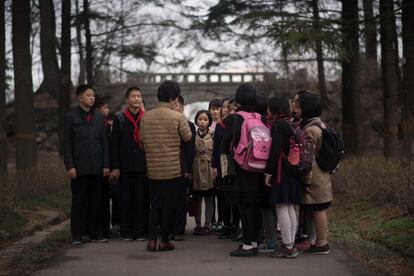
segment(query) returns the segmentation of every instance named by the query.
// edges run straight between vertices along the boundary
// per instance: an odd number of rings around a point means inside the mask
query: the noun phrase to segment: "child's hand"
[[[116,169],[112,170],[109,177],[109,181],[112,183],[116,183],[116,182],[120,175],[120,171],[119,169]]]
[[[109,168],[103,168],[103,177],[105,177],[109,176],[110,172]]]
[[[67,171],[67,176],[71,179],[76,179],[77,177],[77,173],[75,168],[72,168]]]
[[[212,175],[214,179],[217,178],[218,175],[217,168],[212,168]]]
[[[272,185],[271,186],[271,181],[272,175],[266,174],[265,175],[264,185],[267,187],[271,187]]]
[[[192,177],[191,173],[185,173],[185,177],[184,175],[185,179],[190,180],[191,180],[191,175]]]

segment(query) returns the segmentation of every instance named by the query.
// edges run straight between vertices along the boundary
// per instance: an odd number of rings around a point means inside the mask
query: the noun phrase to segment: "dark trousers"
[[[120,185],[119,187],[120,227],[121,237],[136,237],[146,235],[148,232],[148,217],[149,201],[148,181],[144,172],[129,172],[121,171]]]
[[[115,225],[119,225],[119,218],[118,195],[117,190],[119,185],[115,184],[111,184],[108,177],[103,178],[102,195],[102,207],[103,229],[103,234],[108,236],[110,229],[110,224]],[[111,210],[111,200],[112,202],[112,213]]]
[[[186,222],[187,218],[187,180],[183,180],[183,182],[180,188],[181,189],[180,193],[181,193],[179,202],[177,202],[176,217],[176,221],[174,229],[174,234],[181,235],[185,233]]]
[[[157,240],[158,230],[159,224],[161,228],[161,240],[164,242],[168,242],[169,235],[173,232],[175,225],[175,221],[177,217],[177,208],[182,198],[183,185],[184,181],[182,177],[165,180],[154,180],[150,179],[150,201],[149,224],[149,238],[152,240]]]
[[[229,227],[231,226],[237,228],[239,227],[240,217],[239,209],[237,204],[225,203],[224,201],[222,204],[222,216],[224,224],[224,226]]]
[[[243,243],[247,245],[251,245],[251,242],[259,242],[260,236],[260,232],[262,228],[261,225],[261,215],[259,205],[258,203],[245,203],[239,205],[240,215],[241,220],[242,224],[243,239]]]
[[[72,201],[71,212],[71,232],[74,240],[80,240],[84,234],[88,234],[94,238],[102,236],[102,215],[101,210],[102,206],[102,176],[94,175],[89,175],[87,176],[79,176],[71,182]]]

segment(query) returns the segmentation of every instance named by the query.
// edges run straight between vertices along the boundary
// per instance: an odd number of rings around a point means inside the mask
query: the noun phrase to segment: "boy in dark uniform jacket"
[[[149,192],[146,174],[146,166],[145,153],[141,142],[140,131],[140,121],[145,112],[141,109],[142,101],[142,95],[141,90],[137,87],[132,87],[127,89],[125,96],[127,107],[114,121],[113,127],[112,144],[112,165],[114,169],[111,173],[111,178],[116,178],[120,175],[119,197],[120,211],[120,227],[121,235],[124,241],[141,240],[145,240],[148,233]]]
[[[119,230],[119,219],[118,196],[118,187],[116,179],[110,179],[109,176],[103,178],[102,207],[103,231],[103,236],[107,238],[110,236],[110,225],[111,223],[113,228]],[[111,114],[107,100],[105,98],[97,96],[95,100],[95,110],[99,113],[104,117],[104,123],[109,145],[109,153],[110,161],[113,159],[111,152],[113,123],[115,115]],[[111,215],[111,200],[112,202],[112,218]],[[110,168],[113,169],[112,162],[110,163]]]
[[[174,234],[172,238],[177,241],[183,240],[183,236],[185,232],[186,223],[187,217],[187,204],[188,187],[187,183],[190,181],[192,172],[192,167],[195,155],[195,141],[196,129],[194,123],[188,121],[188,122],[192,135],[191,142],[185,143],[181,140],[180,150],[180,154],[182,173],[184,177],[184,182],[182,186],[182,200],[179,205],[177,209],[177,218],[174,230]],[[184,98],[180,95],[178,98],[178,102],[176,107],[176,111],[183,113],[184,109]]]
[[[83,235],[88,233],[93,241],[102,242],[106,241],[102,236],[102,220],[100,211],[102,200],[102,176],[109,176],[109,158],[107,137],[104,125],[104,118],[92,109],[95,99],[94,89],[88,85],[79,85],[76,91],[80,106],[66,114],[64,128],[64,161],[68,175],[71,179],[72,200],[71,215],[71,231],[73,239],[73,245],[81,245]]]

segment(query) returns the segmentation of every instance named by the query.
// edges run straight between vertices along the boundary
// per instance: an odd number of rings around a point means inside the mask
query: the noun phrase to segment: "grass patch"
[[[41,153],[39,156],[38,166],[33,170],[21,173],[17,176],[16,171],[10,169],[8,181],[4,185],[0,185],[0,249],[10,244],[18,239],[49,226],[60,222],[70,215],[71,194],[70,187],[70,182],[65,175],[66,171],[62,161],[57,154]],[[58,218],[51,221],[57,212]]]
[[[60,248],[61,248],[70,241],[70,235],[67,230],[63,230],[51,234],[46,240],[41,243],[34,246],[14,256],[10,264],[8,274],[6,275],[27,275],[28,273],[40,268],[44,262],[49,258]]]
[[[19,213],[15,211],[10,208],[4,207],[0,207],[0,240],[15,238],[20,236],[23,234],[23,230],[27,223],[27,219]]]
[[[341,198],[332,211],[330,218],[330,225],[331,237],[335,242],[344,247],[367,266],[375,271],[391,275],[411,275],[414,271],[414,220],[410,217],[404,214],[394,205],[390,204],[380,205],[371,201],[357,202],[352,203],[348,198]]]

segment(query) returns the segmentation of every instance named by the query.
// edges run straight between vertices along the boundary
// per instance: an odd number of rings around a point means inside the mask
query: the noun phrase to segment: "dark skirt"
[[[324,202],[326,203],[310,204],[301,204],[301,209],[302,207],[305,211],[306,212],[311,212],[322,211],[328,209],[332,204],[332,202]]]
[[[262,192],[264,184],[264,174],[255,172],[249,172],[243,169],[236,163],[235,165],[236,169],[237,179],[236,177],[237,191],[237,200],[239,204],[262,203]]]
[[[185,182],[183,177],[176,178],[167,180],[157,180],[149,179],[149,186],[150,204],[151,208],[166,208],[175,209],[179,206],[177,204],[183,200],[181,199],[185,196],[186,190]]]
[[[195,197],[206,197],[215,196],[217,194],[217,190],[214,188],[207,190],[191,190],[191,195],[193,195]]]
[[[237,204],[238,200],[237,201],[238,195],[237,197],[237,192],[233,191],[229,191],[224,190],[220,191],[221,195],[221,199],[223,203],[224,204],[229,205],[233,204]]]
[[[301,199],[301,194],[302,184],[300,178],[296,172],[291,167],[287,166],[285,162],[283,162],[282,170],[282,174],[280,179],[280,183],[278,183],[276,173],[272,178],[271,182],[272,186],[269,190],[269,199],[268,204],[299,204]]]

